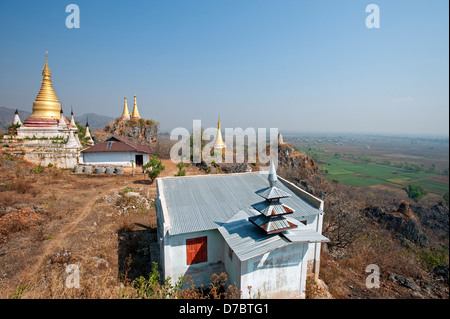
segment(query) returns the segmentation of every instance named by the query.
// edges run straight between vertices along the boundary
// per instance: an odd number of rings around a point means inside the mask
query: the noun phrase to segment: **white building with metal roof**
[[[277,176],[273,168],[270,173],[246,173],[157,178],[157,190],[156,207],[161,264],[164,278],[171,277],[174,281],[180,276],[190,275],[196,285],[209,284],[211,275],[227,272],[229,283],[241,290],[243,298],[255,297],[259,292],[263,297],[276,298],[305,297],[306,275],[314,275],[317,280],[320,263],[320,245],[329,240],[322,235],[323,201],[304,191],[293,184]]]

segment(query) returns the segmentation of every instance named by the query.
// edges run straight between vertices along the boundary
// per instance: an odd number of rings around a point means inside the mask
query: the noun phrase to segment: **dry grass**
[[[417,256],[403,247],[397,242],[389,238],[390,236],[380,236],[369,232],[352,245],[344,250],[335,249],[331,251],[324,249],[321,254],[321,265],[320,276],[328,286],[330,292],[334,297],[339,299],[356,298],[381,298],[385,299],[400,298],[411,298],[412,291],[394,284],[389,278],[389,274],[394,273],[420,280],[427,278],[430,280],[431,276],[421,269],[417,261]],[[372,264],[379,266],[380,276],[380,288],[372,289],[368,289],[365,284],[366,279],[370,272],[366,272],[366,267]]]
[[[0,165],[0,245],[0,298],[119,298],[121,289],[125,289],[124,285],[119,279],[119,249],[126,249],[119,241],[119,234],[136,232],[146,227],[154,227],[156,220],[154,207],[150,205],[149,209],[137,213],[133,210],[123,214],[117,207],[115,201],[109,203],[105,198],[112,196],[128,186],[136,190],[140,190],[144,197],[156,193],[151,189],[156,186],[137,183],[143,177],[138,175],[133,179],[130,175],[106,177],[77,176],[66,170],[47,168],[40,172],[34,171],[32,165],[15,160],[1,160]],[[67,278],[66,267],[70,264],[78,265],[80,272],[80,288],[67,288],[65,284]],[[70,251],[70,258],[63,254]]]
[[[148,179],[143,174],[115,176],[75,175],[69,170],[50,168],[37,169],[31,164],[24,162],[19,158],[7,157],[0,161],[0,298],[122,298],[136,296],[133,280],[141,275],[148,275],[151,270],[149,242],[156,239],[156,215],[153,200],[156,194],[156,184],[150,184]],[[65,283],[70,273],[66,273],[66,267],[72,264],[77,265],[80,271],[80,288],[67,288]],[[161,176],[172,176],[177,172],[176,164],[164,159],[166,169]],[[187,175],[197,174],[198,170],[194,167],[188,167]],[[141,193],[139,197],[126,197],[128,191]]]

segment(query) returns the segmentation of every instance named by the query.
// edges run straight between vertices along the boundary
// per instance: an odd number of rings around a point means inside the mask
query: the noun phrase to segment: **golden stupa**
[[[140,119],[139,111],[138,111],[136,99],[136,95],[134,95],[134,106],[133,111],[131,117],[133,119]]]
[[[220,116],[219,116],[217,132],[216,139],[214,144],[214,148],[220,149],[224,149],[225,147],[225,143],[224,143],[222,138],[221,129]]]
[[[126,120],[130,119],[130,115],[127,104],[127,98],[125,95],[124,102],[124,109],[122,115],[122,119]]]
[[[43,78],[41,88],[33,104],[32,113],[29,117],[29,119],[52,119],[59,120],[60,118],[61,106],[55,93],[52,86],[51,76],[51,72],[47,60],[47,53],[46,51],[45,61],[45,65],[42,71]]]
[[[79,163],[78,152],[82,147],[78,135],[78,130],[74,122],[73,109],[71,113],[71,123],[65,118],[62,110],[62,106],[57,98],[52,86],[51,73],[47,60],[47,51],[45,57],[45,65],[42,71],[42,84],[39,92],[33,104],[32,113],[17,130],[15,137],[18,141],[22,139],[33,138],[38,138],[43,140],[38,144],[29,144],[25,143],[20,146],[26,150],[24,158],[28,161],[39,165],[46,166],[51,163],[57,167],[68,168],[72,168]],[[62,139],[65,142],[55,147],[55,139]]]

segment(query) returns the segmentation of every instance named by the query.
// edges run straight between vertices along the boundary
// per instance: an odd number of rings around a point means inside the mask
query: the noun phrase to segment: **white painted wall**
[[[242,262],[241,267],[241,279],[240,288],[242,292],[242,298],[256,298],[259,290],[263,298],[290,298],[296,296],[304,297],[306,280],[306,264],[303,260],[308,244],[291,244],[281,248]],[[248,285],[252,287],[249,293]]]
[[[93,165],[117,165],[127,167],[131,167],[131,159],[136,163],[135,155],[143,155],[143,164],[147,163],[148,161],[149,154],[142,153],[136,152],[94,152],[92,153],[82,153],[83,157],[83,163]]]
[[[228,276],[228,280],[229,284],[234,285],[237,289],[241,290],[241,263],[239,259],[235,253],[234,253],[224,240],[223,255],[223,261],[225,270]],[[230,255],[229,251],[231,251],[231,259]]]
[[[304,218],[300,218],[299,221],[306,220],[307,222],[306,227],[312,230],[317,231],[317,226],[319,222],[320,217],[319,219],[318,215],[314,215],[316,216],[308,216]],[[306,262],[307,261],[316,259],[315,258],[315,250],[313,249],[309,249],[305,257]],[[315,247],[317,245],[315,244],[310,244],[310,245]]]
[[[63,129],[57,128],[59,127],[55,125],[51,127],[32,127],[20,126],[17,130],[17,139],[32,138],[34,137],[39,138],[44,137],[49,138],[53,138],[62,137],[65,139],[67,139],[69,135],[69,129]]]
[[[164,278],[170,277],[175,281],[179,276],[190,275],[196,287],[202,284],[207,285],[211,282],[210,278],[214,273],[219,274],[224,271],[222,260],[224,242],[223,238],[217,229],[207,231],[188,233],[172,236],[166,235],[163,242],[164,252],[162,256],[164,259],[163,264],[165,269]],[[187,239],[207,236],[207,262],[187,265],[186,242]]]

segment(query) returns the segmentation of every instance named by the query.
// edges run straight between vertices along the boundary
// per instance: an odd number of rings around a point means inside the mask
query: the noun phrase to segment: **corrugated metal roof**
[[[280,233],[291,242],[304,243],[327,242],[329,241],[329,239],[315,231],[311,229],[302,223],[297,220],[287,217],[290,222],[296,224],[298,228],[291,229]]]
[[[306,229],[299,228],[286,231],[282,233],[283,235],[284,236],[292,242],[306,243],[323,242],[329,242],[329,239],[322,235],[310,229]]]
[[[247,260],[293,243],[303,243],[326,242],[328,239],[315,231],[308,228],[301,223],[291,218],[286,219],[291,223],[297,224],[298,228],[275,234],[266,234],[257,226],[252,224],[249,220],[254,217],[263,216],[259,214],[251,216],[254,212],[250,211],[240,211],[227,222],[220,227],[218,229],[229,246],[241,261]]]
[[[290,228],[294,228],[297,227],[295,224],[291,223],[283,216],[271,217],[267,217],[261,214],[257,216],[253,216],[249,218],[249,221],[261,228],[268,234],[283,231],[281,230],[286,230]]]
[[[241,261],[246,260],[282,247],[290,244],[290,242],[284,238],[276,234],[272,235],[268,235],[263,232],[256,226],[252,224],[246,219],[242,219],[234,221],[225,224],[218,229],[230,247]]]
[[[261,197],[254,192],[268,186],[267,174],[251,173],[240,173],[242,174],[208,175],[160,178],[161,183],[166,205],[170,218],[169,235],[216,229],[226,222],[239,211],[252,209],[251,205],[260,201]],[[321,211],[294,193],[279,180],[276,186],[291,195],[283,200],[285,204],[295,210],[291,216],[298,218],[320,214]]]
[[[259,202],[252,205],[251,206],[262,214],[266,216],[273,216],[286,214],[290,214],[294,212],[294,210],[290,207],[280,202],[274,202],[262,201],[264,202]]]
[[[256,191],[256,194],[266,199],[272,199],[289,197],[290,195],[289,193],[285,192],[277,187],[273,186],[271,187],[269,187]]]

